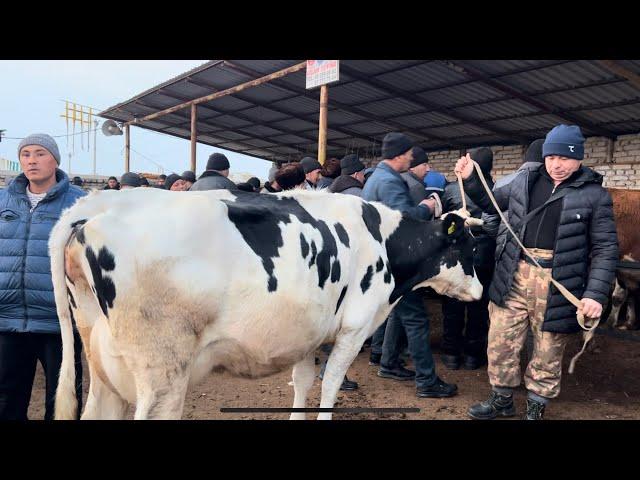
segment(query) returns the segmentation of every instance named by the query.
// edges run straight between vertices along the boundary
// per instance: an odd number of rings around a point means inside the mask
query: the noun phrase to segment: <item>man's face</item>
[[[30,182],[39,183],[45,182],[55,176],[55,171],[58,165],[54,157],[48,150],[41,146],[37,145],[29,145],[22,148],[20,151],[19,159],[21,167],[27,178]]]
[[[321,169],[317,169],[310,172],[305,176],[308,181],[314,185],[316,185],[319,180],[321,175]]]
[[[190,189],[193,184],[194,183],[186,180],[183,180],[183,190],[186,191]]]
[[[112,189],[116,187],[117,183],[117,181],[113,179],[109,179],[108,182],[108,186]]]
[[[182,179],[178,179],[171,185],[170,190],[173,191],[184,191],[185,189],[184,187],[185,183]]]
[[[413,168],[411,168],[412,173],[417,176],[420,180],[424,180],[424,179],[429,171],[430,171],[430,167],[428,163],[423,163]]]
[[[360,170],[362,171],[356,172],[353,177],[361,183],[364,184],[364,179],[365,175],[364,174],[364,170]]]
[[[548,173],[554,181],[561,182],[570,177],[573,173],[579,169],[582,161],[561,156],[553,155],[549,156],[545,157],[545,165]]]

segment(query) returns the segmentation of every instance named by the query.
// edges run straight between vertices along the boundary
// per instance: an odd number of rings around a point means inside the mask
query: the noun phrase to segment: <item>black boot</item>
[[[467,355],[464,359],[464,369],[469,370],[475,370],[481,367],[486,364],[486,359],[481,356],[473,356]]]
[[[543,420],[544,411],[546,406],[545,404],[534,400],[530,398],[527,398],[527,407],[526,414],[523,420]]]
[[[436,377],[436,382],[432,385],[425,387],[421,387],[417,388],[416,395],[421,398],[442,398],[451,397],[457,394],[458,389],[456,384],[449,384],[445,382],[438,377]]]
[[[358,383],[350,380],[345,376],[340,388],[341,391],[352,391],[358,389]]]
[[[370,352],[369,365],[371,366],[379,366],[380,364],[381,355],[382,354]]]
[[[471,418],[479,420],[495,419],[497,416],[510,417],[515,415],[515,409],[512,394],[507,396],[499,394],[498,392],[491,390],[488,400],[482,402],[471,406],[468,410],[468,414]]]
[[[441,354],[441,359],[446,368],[450,370],[459,370],[461,363],[461,355]]]
[[[380,366],[377,375],[383,378],[388,378],[400,381],[404,381],[413,380],[415,377],[415,372],[411,370],[405,368],[399,365],[395,366],[397,367],[391,369]]]

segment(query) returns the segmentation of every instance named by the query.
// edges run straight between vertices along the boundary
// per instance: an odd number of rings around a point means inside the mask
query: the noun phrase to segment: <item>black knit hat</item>
[[[196,182],[196,177],[194,172],[189,170],[182,172],[181,179],[189,182],[194,183]]]
[[[471,157],[475,162],[479,164],[480,168],[485,175],[490,173],[492,169],[493,163],[493,153],[491,149],[487,147],[478,147],[480,148],[472,149],[469,153]]]
[[[542,153],[542,147],[545,139],[537,139],[532,142],[527,149],[524,158],[524,162],[531,162],[542,163],[544,159],[543,160]]]
[[[229,161],[225,155],[220,153],[213,153],[209,158],[206,166],[206,170],[212,170],[221,171],[229,169],[230,167]]]
[[[256,190],[260,189],[261,183],[259,178],[255,177],[250,177],[252,178],[248,179],[246,183],[251,184],[254,188],[254,190]]]
[[[139,187],[141,183],[140,184],[140,179],[139,175],[133,172],[127,172],[122,175],[121,178],[120,182],[121,186]]]
[[[341,174],[344,175],[351,175],[355,173],[363,170],[367,167],[360,161],[359,157],[355,154],[349,154],[344,157],[340,160]]]
[[[383,159],[392,159],[405,153],[413,147],[413,142],[404,134],[396,132],[391,132],[384,137],[382,147],[382,153]]]
[[[180,175],[173,173],[172,172],[165,180],[164,187],[166,190],[170,190],[172,185],[176,182],[176,181],[181,179]]]
[[[300,163],[305,174],[305,175],[315,170],[321,170],[322,166],[315,158],[311,157],[304,157],[300,162]]]
[[[411,161],[410,168],[414,168],[424,163],[428,163],[428,157],[426,152],[421,147],[417,146],[412,148],[413,156],[413,160]]]

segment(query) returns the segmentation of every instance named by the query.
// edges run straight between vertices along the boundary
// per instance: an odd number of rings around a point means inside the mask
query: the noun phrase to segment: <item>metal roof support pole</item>
[[[130,170],[130,128],[129,124],[125,124],[125,173],[129,172]]]
[[[328,102],[328,85],[322,85],[320,93],[320,101],[319,124],[318,147],[318,162],[322,165],[324,165],[326,157],[327,124]]]
[[[196,150],[197,128],[197,105],[192,103],[191,108],[191,171],[195,173],[196,171]]]

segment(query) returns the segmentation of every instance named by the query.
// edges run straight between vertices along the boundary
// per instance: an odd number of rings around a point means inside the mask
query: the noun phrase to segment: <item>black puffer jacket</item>
[[[475,266],[485,268],[492,268],[495,256],[495,239],[486,233],[483,227],[477,226],[472,229],[474,237],[474,262]],[[441,199],[443,212],[444,213],[450,212],[462,208],[462,200],[458,182],[451,182],[446,185]],[[467,209],[473,218],[481,218],[483,211],[470,199],[468,194],[465,194]],[[489,187],[493,188],[493,181],[491,177],[486,177]]]
[[[591,298],[604,305],[615,277],[615,271],[618,254],[618,244],[611,197],[602,186],[602,176],[589,168],[582,167],[582,173],[564,188],[569,189],[568,193],[558,201],[563,203],[556,235],[552,271],[553,278],[561,283],[578,298]],[[539,164],[523,169],[507,184],[493,190],[500,209],[508,211],[509,223],[522,240],[524,235],[523,220],[528,211],[530,189],[545,164]],[[504,244],[497,249],[495,274],[489,292],[490,300],[503,307],[521,256],[521,249],[509,233]],[[572,333],[580,330],[576,317],[576,308],[551,284],[542,330],[557,333]],[[475,172],[464,182],[465,191],[482,210],[491,213],[495,211]]]

